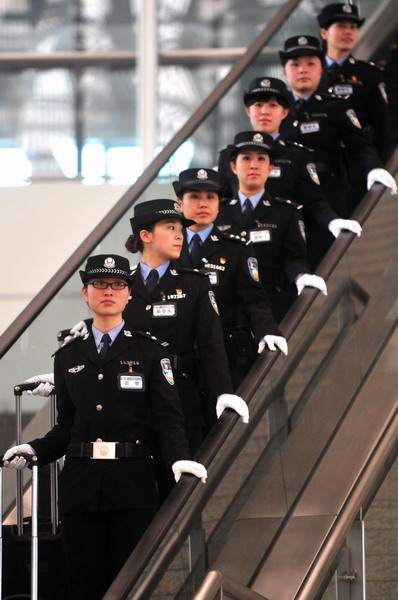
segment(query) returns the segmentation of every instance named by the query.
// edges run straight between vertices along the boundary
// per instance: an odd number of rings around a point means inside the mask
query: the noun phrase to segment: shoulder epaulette
[[[85,339],[91,334],[88,332],[83,336],[71,337],[71,339],[67,341],[64,342],[51,356],[53,357],[61,351],[69,346],[79,340]]]
[[[223,236],[226,240],[241,243],[246,244],[246,242],[247,240],[240,235],[236,234],[226,233],[221,232],[223,233]]]
[[[280,203],[289,206],[298,210],[302,208],[302,205],[295,202],[289,199],[286,199],[278,197],[273,197],[272,200],[278,203]]]
[[[138,330],[134,330],[134,333],[144,338],[152,341],[164,347],[165,347],[169,346],[169,342],[163,341],[159,339],[155,336],[150,333],[151,332],[146,332]]]
[[[348,59],[351,64],[359,64],[364,66],[368,66],[377,70],[382,71],[384,70],[383,67],[382,67],[378,65],[373,62],[367,61],[361,59],[357,59],[353,57],[351,57]]]
[[[284,140],[285,145],[290,147],[294,147],[300,149],[311,152],[311,154],[315,150],[311,148],[295,141],[289,140]]]
[[[138,267],[138,264],[134,265],[129,268],[131,269],[130,274],[133,275],[136,271]]]
[[[179,269],[179,270],[184,273],[190,273],[203,276],[204,274],[200,271],[198,269],[186,267],[183,267]]]
[[[345,100],[350,98],[350,96],[348,95],[339,95],[329,92],[324,92],[320,93],[317,93],[315,97],[319,100],[323,99],[330,100]]]

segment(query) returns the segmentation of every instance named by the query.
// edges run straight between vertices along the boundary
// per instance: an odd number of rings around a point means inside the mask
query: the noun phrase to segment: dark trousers
[[[70,600],[100,600],[122,567],[154,516],[155,511],[151,509],[137,509],[109,512],[70,514],[64,515],[62,519],[62,529],[69,585],[69,594]]]

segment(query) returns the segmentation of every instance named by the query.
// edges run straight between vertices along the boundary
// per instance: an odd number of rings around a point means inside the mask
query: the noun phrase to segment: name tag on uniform
[[[312,133],[320,131],[320,127],[319,122],[303,122],[305,123],[300,123],[300,130],[302,134]]]
[[[219,276],[218,272],[214,271],[204,271],[204,272],[209,278],[210,282],[212,286],[218,286],[219,284]]]
[[[118,387],[120,391],[144,391],[145,385],[144,377],[142,374],[131,372],[126,373],[120,373],[118,376]]]
[[[177,307],[176,303],[168,303],[164,302],[162,303],[157,303],[153,304],[153,317],[159,318],[170,317],[175,317],[177,314]]]
[[[249,233],[249,238],[252,243],[259,243],[270,242],[271,240],[271,231],[267,229],[258,229],[254,230],[250,230]]]
[[[353,93],[353,86],[348,84],[338,84],[334,86],[334,94],[339,95],[352,95]]]
[[[281,176],[281,167],[275,166],[274,166],[272,170],[269,174],[269,177],[276,178],[280,178]]]

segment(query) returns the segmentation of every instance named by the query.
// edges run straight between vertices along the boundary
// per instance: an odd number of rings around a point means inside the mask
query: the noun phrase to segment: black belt
[[[171,355],[172,369],[174,370],[178,370],[186,372],[191,374],[195,374],[197,365],[196,359],[192,358],[183,357],[176,355]]]
[[[69,444],[67,448],[66,457],[81,458],[106,459],[150,457],[150,453],[148,449],[145,445],[142,445],[140,440],[138,440],[134,443],[129,443],[105,442],[101,441],[91,442],[73,443]]]

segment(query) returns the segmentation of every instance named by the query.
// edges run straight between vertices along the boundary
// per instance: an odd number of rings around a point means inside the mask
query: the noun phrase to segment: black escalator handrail
[[[35,297],[7,329],[2,335],[0,341],[0,359],[57,293],[93,250],[134,203],[156,177],[158,173],[182,143],[191,135],[210,113],[221,99],[236,82],[249,65],[261,52],[264,47],[300,2],[302,0],[289,0],[266,26],[262,32],[248,48],[244,55],[236,62],[225,78],[216,85],[213,91],[172,139],[154,159],[135,183],[130,187],[116,204]]]
[[[139,578],[180,513],[195,487],[201,484],[191,476],[184,476],[166,500],[106,594],[102,600],[124,600]],[[239,418],[235,412],[227,410],[212,429],[195,457],[208,468],[221,449],[229,434]],[[237,391],[249,404],[252,397],[268,373],[279,355],[279,351],[275,352],[265,351],[257,360]],[[291,337],[319,293],[315,288],[306,288],[295,302],[281,323],[280,328],[287,339]],[[343,232],[333,244],[317,269],[318,274],[327,279],[356,237],[353,233]],[[352,216],[362,227],[385,192],[385,187],[381,184],[374,184],[364,197]],[[211,493],[214,485],[209,479],[198,502],[192,504],[190,513],[179,528],[179,537],[183,539],[190,526],[202,509]],[[386,165],[388,171],[394,174],[398,173],[398,147]],[[224,469],[230,468],[231,453],[225,457]],[[219,470],[223,466],[218,465]],[[240,452],[238,447],[236,453]]]

